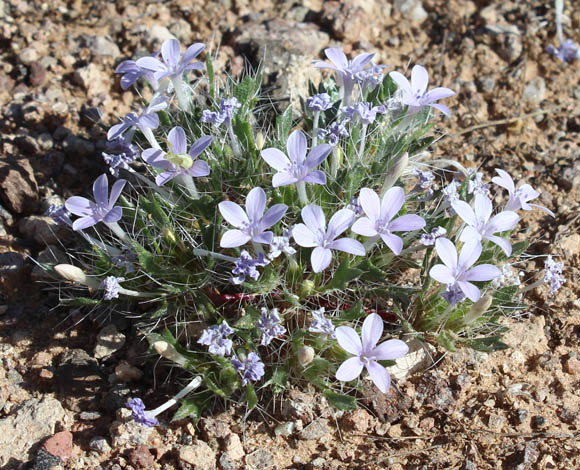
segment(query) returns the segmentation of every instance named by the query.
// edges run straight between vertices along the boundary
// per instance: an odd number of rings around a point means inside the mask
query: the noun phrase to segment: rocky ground
[[[266,469],[270,468],[321,469],[580,469],[580,301],[580,221],[580,64],[564,64],[544,52],[547,45],[555,42],[554,9],[544,1],[353,0],[348,2],[243,0],[142,2],[0,0],[0,387],[0,468],[5,469]],[[236,76],[244,69],[243,55],[256,65],[262,58],[270,85],[281,101],[285,90],[303,91],[295,80],[319,75],[310,65],[326,46],[342,46],[348,54],[376,50],[379,61],[401,69],[414,62],[426,65],[435,83],[457,90],[452,118],[440,121],[441,140],[434,148],[435,157],[445,156],[491,173],[497,166],[525,179],[542,192],[541,203],[555,210],[555,221],[537,212],[526,218],[521,236],[534,241],[529,259],[518,267],[526,277],[539,275],[543,263],[534,256],[553,253],[565,260],[567,284],[551,299],[542,287],[530,293],[528,312],[509,321],[508,350],[490,355],[465,351],[436,356],[437,365],[402,382],[387,397],[368,392],[363,401],[365,407],[351,413],[337,413],[314,393],[296,390],[245,418],[243,409],[233,407],[203,418],[196,427],[186,420],[145,429],[131,423],[123,406],[128,396],[141,396],[150,406],[160,403],[175,390],[170,371],[145,361],[144,348],[127,318],[104,315],[85,319],[80,311],[57,309],[58,288],[40,282],[43,273],[32,261],[68,260],[62,249],[73,240],[41,215],[50,204],[82,191],[105,168],[100,154],[105,142],[104,130],[132,108],[135,92],[122,92],[111,70],[122,60],[153,51],[170,36],[187,44],[201,40],[217,53],[217,67]],[[567,10],[564,30],[580,43],[580,11]]]

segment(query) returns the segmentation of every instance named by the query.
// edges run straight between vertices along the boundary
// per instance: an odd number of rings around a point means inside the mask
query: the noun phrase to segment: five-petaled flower
[[[457,93],[447,88],[439,87],[427,92],[429,78],[427,70],[423,67],[419,65],[415,65],[412,70],[411,75],[411,83],[401,72],[390,72],[389,75],[398,86],[402,93],[402,100],[403,104],[408,105],[410,113],[415,113],[425,106],[429,106],[439,110],[446,115],[450,114],[449,107],[435,102],[441,99],[453,96]]]
[[[260,380],[263,376],[265,371],[265,367],[259,356],[254,352],[249,352],[245,361],[240,360],[237,356],[234,356],[231,361],[234,368],[242,377],[242,385],[247,385],[249,381],[254,382]]]
[[[181,77],[186,70],[201,70],[205,67],[202,62],[192,62],[193,59],[202,52],[205,47],[204,43],[196,43],[188,47],[182,56],[179,40],[175,39],[168,39],[162,44],[161,51],[162,61],[155,57],[142,57],[136,61],[136,65],[140,68],[154,72],[157,80],[167,77],[172,78]]]
[[[519,217],[516,212],[510,211],[503,211],[491,218],[492,210],[492,203],[484,194],[476,193],[474,200],[474,208],[464,201],[457,200],[452,203],[452,207],[457,214],[462,218],[467,225],[464,229],[461,234],[460,240],[465,242],[471,239],[481,240],[486,239],[499,246],[507,256],[511,255],[512,249],[511,244],[504,238],[495,235],[495,233],[512,230],[519,221]]]
[[[362,327],[362,340],[353,328],[345,326],[336,328],[336,337],[339,344],[342,348],[355,356],[346,360],[339,368],[336,373],[336,379],[347,382],[357,378],[365,367],[371,379],[381,392],[386,393],[390,386],[390,376],[387,370],[377,361],[386,360],[394,360],[407,354],[409,348],[403,341],[396,339],[389,340],[377,345],[383,333],[383,321],[378,314],[374,313],[367,316]]]
[[[334,70],[337,75],[337,82],[341,89],[341,93],[343,100],[343,104],[349,105],[354,86],[357,80],[357,76],[371,61],[375,54],[373,53],[364,53],[357,56],[353,60],[349,61],[343,51],[338,48],[328,48],[324,51],[326,56],[331,62],[331,64],[323,61],[316,61],[314,65],[318,68],[326,68]]]
[[[264,346],[268,346],[273,339],[286,333],[286,328],[281,325],[281,318],[279,315],[277,307],[269,311],[267,308],[262,308],[261,313],[257,325],[258,329],[262,332],[261,340],[260,344]]]
[[[407,214],[392,220],[395,215],[399,212],[403,205],[405,200],[404,190],[400,187],[393,187],[386,192],[381,201],[376,193],[372,190],[368,188],[362,188],[358,200],[366,216],[357,220],[352,227],[352,231],[360,235],[368,237],[380,237],[391,250],[397,255],[401,253],[404,243],[402,238],[392,232],[409,231],[419,230],[424,227],[426,223],[424,219],[419,216],[412,214]]]
[[[157,128],[160,122],[157,113],[158,112],[167,108],[167,97],[163,96],[160,96],[153,99],[140,115],[136,115],[135,113],[128,113],[122,120],[122,122],[111,127],[108,131],[107,136],[108,140],[114,140],[120,138],[128,131],[133,130],[136,128],[146,134],[148,130]],[[131,138],[127,138],[128,142],[132,140],[132,135]]]
[[[120,81],[121,89],[126,90],[140,78],[143,77],[149,82],[155,92],[159,87],[159,83],[155,76],[154,72],[143,68],[138,65],[136,61],[132,60],[125,60],[118,65],[113,73],[123,74]],[[157,58],[158,53],[152,56],[152,57]]]
[[[496,267],[490,264],[482,264],[471,268],[480,257],[482,250],[482,246],[479,240],[475,239],[471,239],[465,243],[458,258],[457,250],[454,244],[449,240],[445,238],[440,238],[436,240],[435,246],[438,256],[444,264],[439,264],[432,267],[428,274],[434,279],[447,285],[448,290],[453,290],[458,287],[465,295],[469,299],[474,302],[478,301],[481,295],[480,289],[469,281],[488,281],[501,276],[501,271]]]
[[[306,155],[307,151],[307,139],[303,132],[296,130],[289,137],[287,143],[288,156],[276,148],[269,148],[261,151],[262,158],[272,167],[279,172],[273,176],[272,185],[275,187],[283,186],[300,182],[318,184],[326,184],[326,176],[321,170],[313,170],[321,163],[325,160],[332,150],[332,146],[327,144],[322,144],[315,147]]]
[[[68,198],[65,204],[66,209],[73,214],[82,217],[73,222],[73,230],[77,231],[85,229],[94,225],[100,222],[110,224],[118,222],[122,216],[122,208],[115,205],[126,183],[124,179],[117,180],[112,187],[110,197],[108,190],[108,179],[105,173],[96,179],[93,185],[94,202],[79,196],[75,196]]]
[[[225,232],[220,241],[220,246],[226,248],[231,248],[241,246],[250,241],[257,243],[270,244],[273,239],[273,233],[265,230],[274,225],[283,217],[289,207],[284,204],[276,204],[266,211],[266,205],[267,199],[265,191],[258,186],[250,191],[246,199],[246,210],[244,211],[238,204],[231,201],[222,201],[218,206],[220,212],[226,221],[237,229]]]
[[[169,148],[168,152],[153,148],[147,149],[142,152],[142,158],[148,163],[165,171],[155,177],[156,185],[162,186],[169,181],[179,175],[188,175],[192,177],[201,177],[206,176],[210,173],[210,169],[207,163],[196,158],[211,144],[213,138],[210,136],[204,136],[199,139],[193,144],[188,153],[185,131],[180,127],[174,127],[169,133],[167,137]]]
[[[495,169],[499,176],[492,178],[492,182],[502,187],[508,191],[509,199],[504,210],[513,211],[523,210],[528,211],[535,207],[545,212],[555,218],[554,212],[542,206],[535,204],[531,204],[528,202],[537,198],[540,194],[539,192],[533,189],[531,185],[527,184],[522,185],[516,189],[515,184],[511,176],[506,171],[499,169]]]
[[[327,227],[324,213],[318,205],[310,204],[302,209],[301,214],[305,224],[301,223],[294,226],[292,233],[297,244],[303,247],[314,247],[311,256],[311,263],[314,272],[321,272],[329,266],[332,260],[332,249],[360,256],[365,256],[365,249],[361,243],[351,238],[343,238],[336,240],[336,238],[349,228],[353,224],[355,217],[354,213],[348,209],[341,209],[332,216]]]

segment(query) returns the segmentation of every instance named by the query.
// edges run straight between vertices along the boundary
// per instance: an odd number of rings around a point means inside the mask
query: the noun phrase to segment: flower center
[[[376,221],[375,226],[376,231],[379,233],[387,235],[391,233],[389,229],[389,227],[390,221],[385,221],[385,220],[381,218]]]

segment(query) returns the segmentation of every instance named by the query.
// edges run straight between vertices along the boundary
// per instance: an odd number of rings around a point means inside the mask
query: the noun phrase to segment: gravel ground
[[[548,44],[555,43],[554,10],[543,1],[378,0],[277,2],[243,0],[142,2],[0,0],[0,469],[268,469],[565,469],[580,468],[580,359],[577,354],[580,346],[580,223],[580,80],[579,63],[565,64],[544,52]],[[105,143],[105,129],[132,108],[137,94],[122,91],[111,71],[121,60],[147,54],[171,36],[186,44],[202,40],[216,56],[216,68],[237,76],[244,68],[244,57],[255,66],[263,58],[268,84],[282,103],[290,99],[285,90],[302,93],[304,77],[318,77],[310,62],[328,46],[341,46],[348,54],[377,50],[378,61],[400,69],[417,62],[427,67],[435,84],[458,90],[451,118],[440,121],[441,139],[434,148],[434,157],[454,158],[491,176],[497,166],[527,180],[542,193],[541,203],[556,212],[555,222],[538,211],[526,218],[520,236],[533,241],[530,259],[518,267],[526,276],[539,272],[543,263],[533,256],[552,253],[563,258],[567,283],[555,297],[548,297],[544,287],[531,292],[528,312],[507,322],[512,328],[506,339],[511,349],[489,355],[467,351],[435,355],[436,365],[411,377],[386,396],[365,393],[363,408],[351,413],[336,413],[315,392],[295,390],[244,418],[245,410],[234,407],[205,416],[196,427],[188,421],[165,423],[153,430],[132,425],[123,406],[128,396],[140,396],[154,406],[175,391],[170,371],[145,361],[144,347],[126,317],[84,317],[84,312],[55,309],[59,290],[42,282],[43,273],[32,261],[68,260],[62,249],[75,241],[41,215],[50,204],[82,191],[105,169],[100,153]],[[564,30],[575,42],[580,43],[580,10],[573,11],[568,1]],[[122,346],[108,351],[100,347],[103,327]]]

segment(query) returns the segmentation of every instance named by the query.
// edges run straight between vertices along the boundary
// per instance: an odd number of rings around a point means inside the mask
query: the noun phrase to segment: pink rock
[[[62,431],[55,434],[51,437],[46,440],[43,445],[43,449],[53,456],[58,457],[64,462],[70,458],[72,453],[73,443],[73,436],[71,432],[67,431]]]

